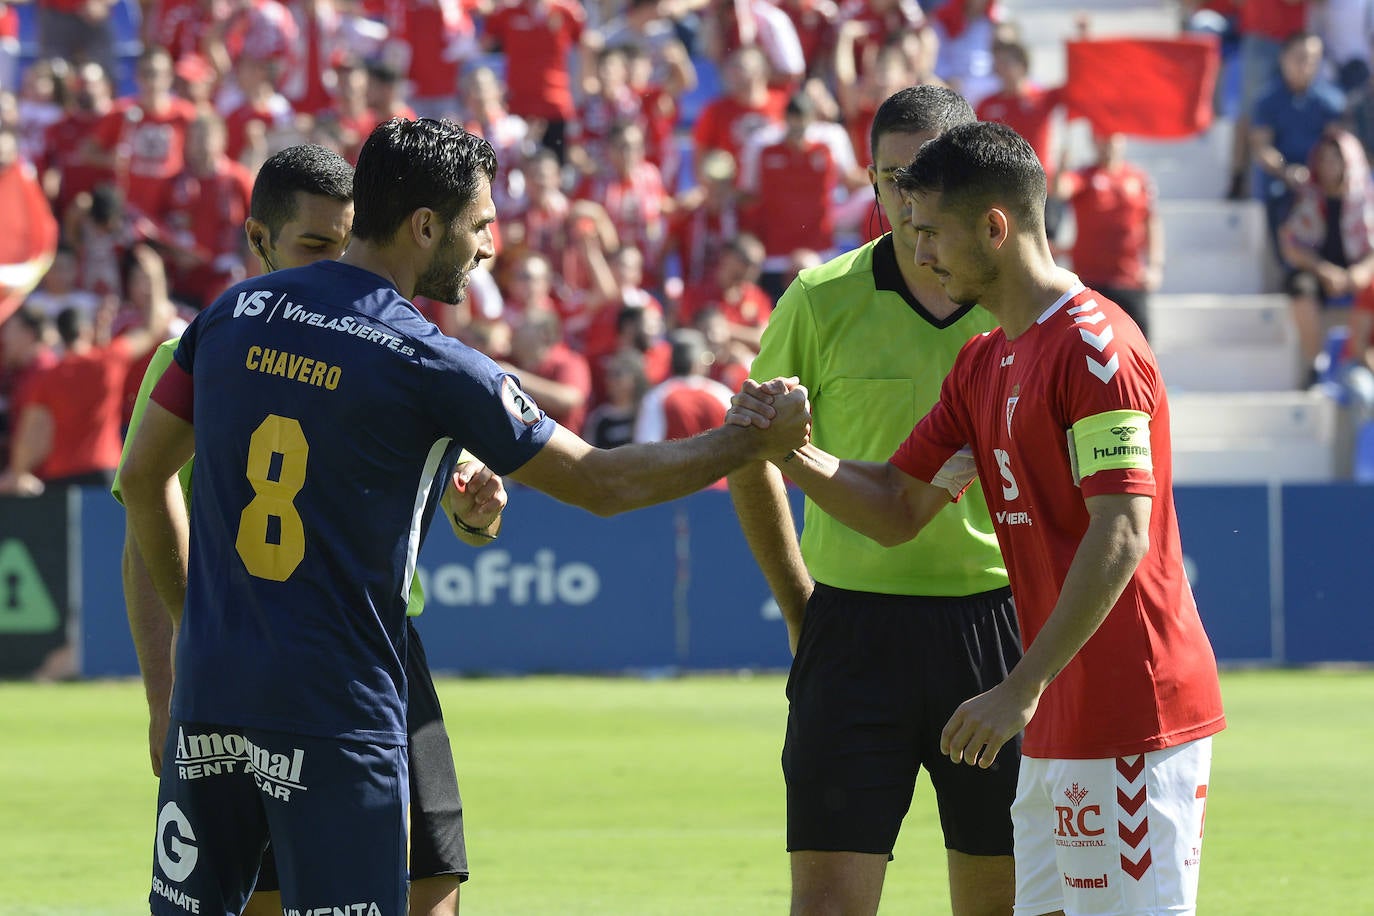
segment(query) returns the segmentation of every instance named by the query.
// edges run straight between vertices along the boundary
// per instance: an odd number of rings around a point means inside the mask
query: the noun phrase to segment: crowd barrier
[[[469,674],[784,669],[789,663],[785,629],[735,521],[727,493],[714,491],[607,520],[516,487],[500,540],[480,550],[457,543],[440,520],[419,555],[428,608],[418,622],[433,669]],[[1275,486],[1193,486],[1177,488],[1176,497],[1189,576],[1219,660],[1234,664],[1374,663],[1374,614],[1370,614],[1374,533],[1374,487],[1352,484]],[[36,499],[0,498],[0,676],[26,676],[57,652],[74,651],[75,671],[84,677],[130,676],[138,672],[119,585],[124,512],[103,490],[53,492]]]

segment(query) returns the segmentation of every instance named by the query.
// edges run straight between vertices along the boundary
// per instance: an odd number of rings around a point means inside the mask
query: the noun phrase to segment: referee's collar
[[[897,261],[892,233],[889,232],[876,242],[873,251],[873,272],[875,288],[881,291],[889,291],[897,294],[922,318],[934,327],[942,329],[954,325],[976,306],[962,306],[944,319],[937,318],[923,306],[908,287],[902,275]]]

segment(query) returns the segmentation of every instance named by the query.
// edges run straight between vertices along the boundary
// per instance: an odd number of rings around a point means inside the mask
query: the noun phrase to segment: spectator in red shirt
[[[384,122],[393,118],[416,119],[417,115],[407,102],[405,81],[401,73],[388,62],[378,60],[370,63],[367,67],[367,103],[378,123]]]
[[[633,245],[644,255],[647,282],[654,286],[662,274],[662,261],[667,233],[667,217],[671,213],[673,201],[668,195],[657,167],[646,159],[644,130],[636,123],[621,123],[614,126],[608,138],[609,170],[585,180],[577,195],[580,199],[597,202],[605,209],[621,245]]]
[[[803,56],[807,64],[807,77],[824,79],[828,75],[833,62],[840,19],[839,6],[832,0],[776,0],[776,5],[790,18],[797,33]]]
[[[697,312],[707,308],[715,308],[724,315],[728,323],[731,338],[757,352],[760,337],[773,308],[773,301],[755,282],[763,261],[763,246],[756,237],[744,234],[732,240],[722,251],[712,277],[703,283],[686,287],[677,311],[675,323],[677,327],[693,326]]]
[[[66,310],[58,316],[57,327],[66,352],[54,367],[35,374],[26,386],[25,402],[14,432],[8,469],[0,478],[0,491],[27,495],[41,493],[46,486],[68,484],[110,486],[122,447],[121,406],[124,382],[131,365],[165,339],[154,330],[166,316],[149,311],[148,324],[113,339],[107,346],[97,346],[92,321],[77,310]],[[138,249],[138,258],[156,261],[158,256],[145,246]]]
[[[385,22],[389,29],[391,41],[404,44],[413,105],[423,116],[457,119],[456,97],[460,62],[477,51],[476,26],[469,12],[470,3],[465,0],[391,0],[386,5]]]
[[[650,442],[689,438],[721,425],[731,404],[732,390],[706,376],[712,356],[702,332],[689,328],[680,328],[668,334],[671,351],[669,377],[646,393],[640,406],[634,432],[634,442]]]
[[[622,123],[636,123],[645,128],[641,99],[631,87],[628,55],[623,47],[611,46],[596,52],[595,92],[583,99],[578,109],[578,117],[569,124],[569,140],[568,159],[582,175],[593,175],[604,168],[608,158],[608,146],[612,127]]]
[[[246,277],[242,227],[249,214],[253,178],[246,168],[225,155],[225,130],[223,122],[213,114],[203,114],[193,122],[187,135],[186,168],[169,182],[158,219],[171,261],[171,289],[176,297],[198,309],[205,307],[231,284]]]
[[[1155,204],[1153,186],[1147,174],[1124,159],[1124,138],[1120,133],[1095,137],[1097,157],[1093,166],[1059,175],[1055,185],[1055,195],[1072,206],[1078,231],[1072,249],[1073,268],[1085,285],[1119,304],[1148,337],[1148,292],[1158,288],[1163,274],[1164,243],[1162,225]]]
[[[369,76],[361,61],[352,56],[341,55],[335,63],[335,94],[333,106],[320,113],[317,121],[331,135],[339,153],[352,164],[356,163],[363,144],[372,131],[380,122],[368,103]]]
[[[486,50],[502,52],[509,64],[507,74],[509,107],[512,112],[526,119],[542,143],[555,151],[561,164],[564,160],[567,125],[576,115],[568,57],[571,52],[582,47],[586,15],[581,5],[570,0],[510,0],[485,19],[483,41]],[[581,72],[591,74],[595,67],[588,54],[583,53]]]
[[[616,351],[619,345],[619,312],[626,307],[647,309],[656,314],[656,323],[660,325],[664,322],[664,310],[660,301],[644,287],[643,255],[634,246],[623,246],[608,256],[602,255],[609,277],[606,290],[599,295],[594,295],[589,299],[586,329],[582,334],[579,349],[593,367],[594,394],[599,396],[603,392],[596,368],[605,356]]]
[[[123,191],[126,208],[136,216],[156,213],[161,202],[165,182],[183,169],[186,131],[196,114],[193,104],[172,94],[173,62],[165,49],[155,47],[144,51],[136,65],[137,97],[118,101],[96,128],[95,136],[88,141],[88,152],[105,155],[104,161],[113,167],[117,182]]]
[[[54,211],[61,217],[77,194],[89,191],[99,184],[113,179],[113,173],[103,156],[92,153],[92,145],[87,142],[95,133],[102,118],[110,112],[113,104],[112,88],[107,75],[98,63],[90,62],[75,67],[70,104],[64,117],[49,127],[45,135],[43,156],[36,162],[43,174],[44,187],[54,204]]]
[[[703,16],[702,42],[706,55],[718,62],[742,48],[758,48],[766,58],[770,83],[786,93],[793,91],[802,83],[806,70],[806,61],[800,40],[792,21],[772,0],[713,0]]]
[[[725,150],[712,150],[697,160],[697,184],[678,195],[669,229],[672,247],[677,254],[681,281],[685,284],[698,284],[707,278],[717,262],[720,251],[742,231],[739,191],[736,186],[736,162]]]
[[[698,156],[715,149],[726,150],[738,163],[743,146],[755,132],[768,125],[781,124],[789,93],[782,89],[770,87],[768,63],[757,48],[745,47],[734,52],[726,61],[722,75],[726,93],[704,106],[693,129],[693,139]]]
[[[1000,41],[993,45],[993,68],[1000,82],[1000,89],[984,98],[976,107],[977,119],[1005,123],[1027,140],[1035,151],[1051,181],[1056,171],[1053,161],[1052,128],[1054,110],[1061,104],[1062,87],[1042,88],[1029,78],[1029,56],[1026,47],[1019,42]]]
[[[841,39],[836,55],[848,55],[850,59],[846,61],[837,56],[836,69],[846,65],[857,77],[862,77],[873,63],[879,50],[903,34],[918,35],[924,50],[921,56],[933,59],[937,50],[936,40],[920,4],[914,0],[845,0],[840,9],[840,25]],[[842,39],[846,23],[855,23],[850,28],[854,37],[847,43]]]
[[[507,176],[518,171],[518,164],[523,159],[529,134],[529,126],[524,119],[509,112],[504,99],[504,87],[494,71],[487,67],[479,66],[464,75],[462,95],[463,111],[458,118],[469,132],[481,136],[491,144]],[[499,211],[503,214],[510,212],[508,191],[504,190],[505,182],[497,182],[503,187],[493,187],[493,194]],[[552,162],[557,166],[556,155]]]
[[[805,92],[797,92],[787,104],[785,134],[781,140],[763,147],[746,161],[740,184],[749,201],[746,209],[751,227],[763,245],[764,255],[760,286],[774,299],[781,295],[780,281],[793,251],[800,249],[819,250],[824,258],[830,257],[834,244],[834,217],[835,195],[840,182],[840,170],[826,143],[808,138],[808,129],[815,120],[814,104]]]
[[[33,166],[19,156],[17,136],[10,125],[0,125],[0,210],[7,222],[5,232],[0,235],[0,321],[8,316],[41,280],[51,263],[58,244],[58,227]]]
[[[511,340],[511,365],[504,368],[518,375],[521,387],[531,395],[548,415],[573,432],[580,434],[591,394],[591,374],[586,358],[562,343],[562,333],[557,313],[545,307],[526,311],[520,324],[514,328]]]
[[[235,63],[234,77],[242,102],[225,117],[225,153],[232,160],[255,170],[268,156],[268,136],[273,132],[287,129],[292,125],[295,113],[290,101],[276,89],[275,61],[243,54]]]
[[[25,307],[36,307],[52,319],[65,308],[74,307],[93,318],[101,304],[100,297],[80,286],[79,279],[79,263],[75,252],[69,245],[59,244],[51,265],[36,289],[25,300]]]
[[[54,337],[50,320],[41,308],[24,304],[0,326],[0,460],[7,469],[9,460],[9,446],[15,420],[22,411],[26,384],[35,373],[56,364],[57,358],[52,349]]]

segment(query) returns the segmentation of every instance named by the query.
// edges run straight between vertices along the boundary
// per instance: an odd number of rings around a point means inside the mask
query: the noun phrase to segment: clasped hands
[[[745,427],[752,426],[769,437],[769,448],[760,456],[771,460],[789,455],[809,442],[811,426],[810,407],[807,389],[800,384],[797,377],[784,378],[778,377],[761,384],[747,379],[739,392],[732,396],[725,420],[727,424]]]

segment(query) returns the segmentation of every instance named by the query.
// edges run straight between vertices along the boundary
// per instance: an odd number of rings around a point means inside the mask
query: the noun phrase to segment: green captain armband
[[[1080,419],[1068,432],[1069,455],[1076,486],[1083,479],[1103,470],[1140,469],[1153,470],[1148,413],[1129,410],[1116,410]]]

